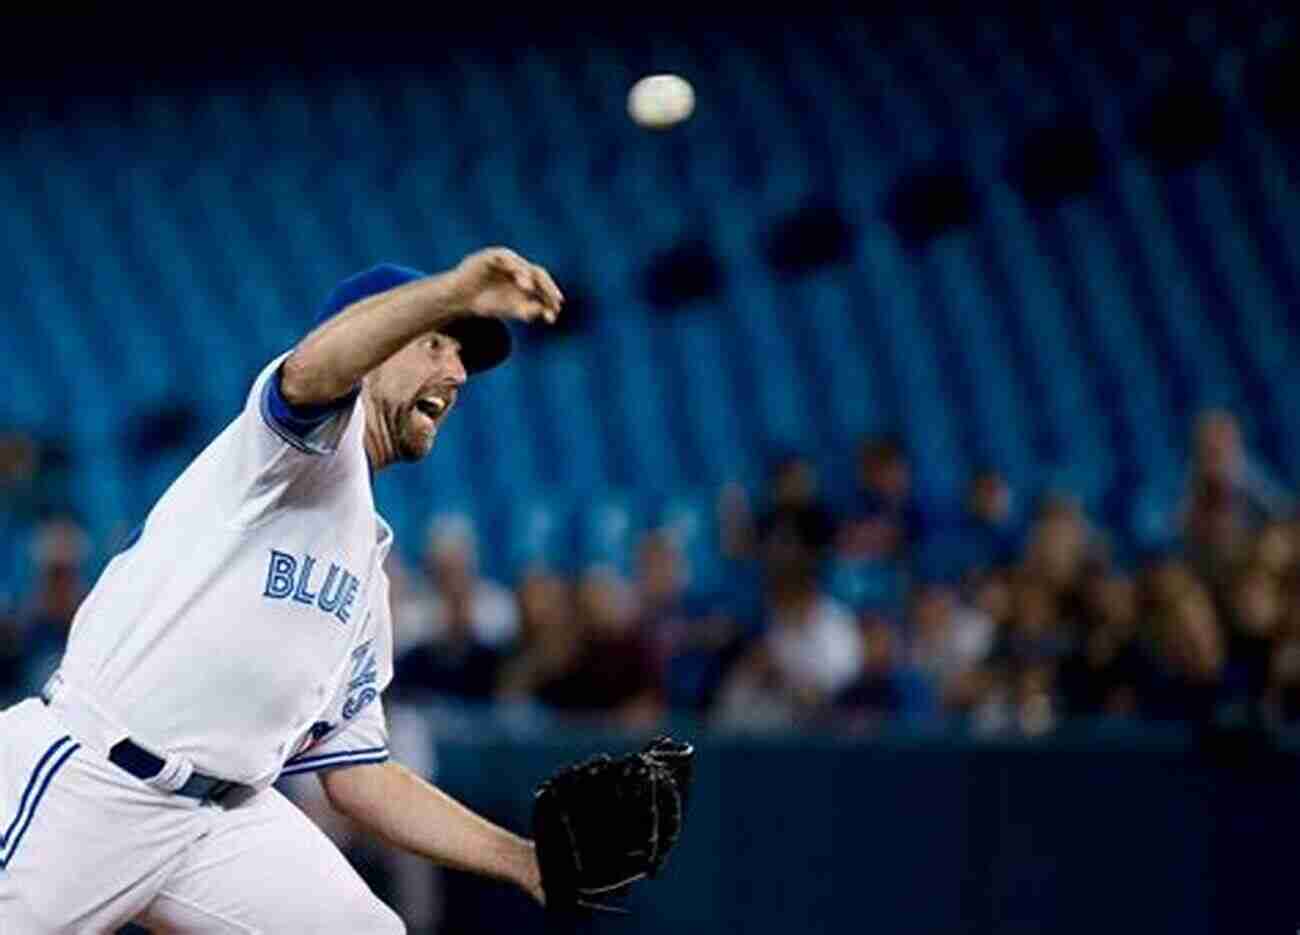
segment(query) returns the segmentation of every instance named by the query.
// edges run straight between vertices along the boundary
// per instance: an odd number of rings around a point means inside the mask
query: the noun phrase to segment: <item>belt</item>
[[[164,769],[165,761],[134,743],[129,738],[120,741],[109,750],[108,759],[122,769],[139,779],[146,782],[157,776]],[[241,784],[194,772],[186,782],[172,793],[204,801],[219,801],[232,790],[241,788]]]
[[[132,776],[157,788],[151,781],[157,778],[167,765],[166,761],[126,737],[115,742],[106,752],[107,759]],[[193,771],[185,783],[178,788],[171,789],[169,793],[205,801],[218,802],[233,790],[248,788],[240,784]],[[51,707],[53,698],[51,686],[47,685],[40,695],[41,701]]]

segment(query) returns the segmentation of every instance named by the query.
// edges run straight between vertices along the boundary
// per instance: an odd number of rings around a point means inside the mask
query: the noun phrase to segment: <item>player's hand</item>
[[[492,247],[470,254],[458,264],[453,273],[457,282],[457,292],[468,310],[478,315],[523,321],[553,323],[558,317],[563,301],[563,295],[548,272],[540,266],[529,262],[512,250],[502,247]]]

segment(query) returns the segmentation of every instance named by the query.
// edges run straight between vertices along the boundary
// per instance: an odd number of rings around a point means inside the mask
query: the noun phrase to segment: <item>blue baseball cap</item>
[[[455,339],[461,346],[460,357],[468,374],[485,372],[503,362],[512,353],[513,341],[510,330],[501,319],[467,315],[446,323],[436,330]],[[336,285],[327,298],[315,321],[316,326],[358,301],[430,275],[417,270],[391,263],[381,263],[346,279]]]

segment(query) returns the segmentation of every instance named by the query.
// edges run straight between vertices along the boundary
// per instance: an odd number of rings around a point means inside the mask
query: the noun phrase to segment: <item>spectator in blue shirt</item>
[[[905,559],[924,532],[921,512],[912,491],[910,462],[902,444],[892,437],[866,442],[859,453],[859,490],[856,504],[838,533],[838,552],[846,559]]]

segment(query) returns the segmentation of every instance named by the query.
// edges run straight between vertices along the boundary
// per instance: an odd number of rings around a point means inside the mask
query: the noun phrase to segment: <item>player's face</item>
[[[397,457],[406,462],[417,461],[429,453],[438,430],[455,404],[459,390],[468,376],[459,355],[460,344],[452,338],[435,333],[416,340],[393,356],[376,370],[369,389],[378,403]]]

